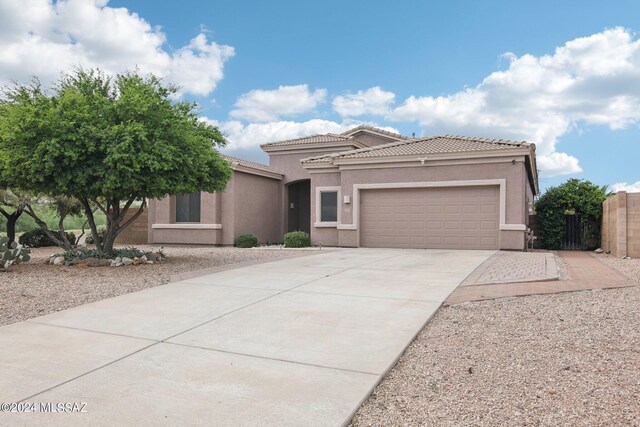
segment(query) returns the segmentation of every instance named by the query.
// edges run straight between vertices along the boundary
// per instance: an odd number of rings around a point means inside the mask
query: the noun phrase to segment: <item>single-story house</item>
[[[148,239],[149,243],[231,245],[240,233],[253,233],[262,242],[281,242],[285,232],[297,230],[309,232],[314,243],[329,246],[362,247],[490,249],[525,249],[529,214],[538,186],[534,143],[446,135],[426,138],[413,138],[362,125],[341,134],[325,134],[269,143],[260,146],[269,156],[269,166],[225,155],[233,170],[233,176],[226,190],[217,194],[201,193],[173,196],[149,202]]]

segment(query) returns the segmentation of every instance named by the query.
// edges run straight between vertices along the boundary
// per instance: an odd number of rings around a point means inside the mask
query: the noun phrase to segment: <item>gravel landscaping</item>
[[[242,262],[268,260],[303,255],[302,251],[263,249],[244,249],[229,247],[165,247],[166,261],[161,264],[119,267],[71,267],[55,266],[47,264],[51,255],[62,250],[58,248],[40,248],[31,250],[32,259],[27,263],[13,266],[10,271],[0,273],[0,325],[9,324],[122,294],[168,283],[172,275]],[[138,248],[156,251],[159,247],[141,246]]]
[[[607,254],[595,254],[596,258],[610,267],[624,274],[631,279],[639,283],[640,283],[640,259],[635,258],[633,259],[623,259]]]
[[[640,425],[640,287],[517,298],[457,305],[440,309],[390,372],[356,414],[352,422],[353,426],[440,425],[562,425],[583,426],[606,425]],[[640,280],[640,260],[622,260],[602,255],[602,261]]]

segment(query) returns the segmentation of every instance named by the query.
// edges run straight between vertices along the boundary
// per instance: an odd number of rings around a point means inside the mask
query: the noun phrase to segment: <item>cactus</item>
[[[18,248],[18,244],[14,242],[9,243],[8,237],[0,237],[0,269],[8,271],[11,265],[29,261],[30,259],[29,250],[24,248]]]

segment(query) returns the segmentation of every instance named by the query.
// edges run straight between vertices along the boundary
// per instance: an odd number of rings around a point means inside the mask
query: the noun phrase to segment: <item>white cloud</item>
[[[110,73],[132,70],[137,67],[144,73],[151,72],[182,87],[182,91],[202,96],[210,94],[223,77],[224,63],[234,55],[234,48],[208,41],[204,33],[199,34],[186,45],[172,52],[165,50],[166,37],[159,27],[153,27],[139,15],[124,8],[114,8],[107,6],[107,0],[60,0],[54,3],[49,0],[0,0],[0,84],[11,80],[24,81],[36,75],[44,82],[56,79],[62,71],[68,71],[75,66],[99,67]]]
[[[575,157],[556,151],[558,138],[584,124],[608,125],[612,129],[619,129],[640,123],[640,48],[640,41],[634,39],[631,32],[622,28],[612,28],[588,37],[575,39],[556,49],[553,54],[537,57],[529,54],[519,57],[510,53],[504,55],[509,61],[508,69],[491,74],[475,87],[445,96],[412,96],[386,115],[387,119],[399,121],[416,121],[430,133],[453,133],[524,140],[536,143],[542,175],[549,176],[579,172],[580,167]]]
[[[204,118],[202,119],[219,128],[229,143],[226,148],[230,150],[250,150],[257,149],[262,144],[277,141],[292,139],[313,135],[331,133],[338,134],[362,124],[368,125],[392,132],[398,133],[397,129],[387,126],[381,126],[375,123],[347,120],[338,123],[333,121],[318,119],[314,119],[302,122],[288,121],[278,121],[263,123],[255,123],[245,124],[238,120],[220,121]]]
[[[364,90],[353,93],[335,97],[332,103],[334,110],[343,117],[350,117],[359,116],[367,114],[380,115],[385,115],[389,110],[389,106],[395,101],[395,93],[386,91],[377,86]]]
[[[230,116],[237,119],[243,119],[249,121],[266,122],[275,121],[284,116],[294,116],[311,111],[318,105],[324,101],[327,93],[326,89],[318,89],[314,91],[310,91],[307,84],[289,86],[280,86],[276,89],[272,90],[264,90],[256,89],[244,94],[239,97],[235,104],[235,108],[230,112]]]
[[[252,123],[246,125],[239,121],[234,121],[219,122],[208,120],[212,124],[218,126],[221,131],[229,142],[228,148],[232,150],[257,148],[260,144],[282,140],[292,139],[316,134],[333,133],[340,133],[350,128],[350,126],[326,120],[314,119],[303,122],[285,121],[278,121],[263,123]]]
[[[545,173],[545,176],[555,176],[563,174],[570,174],[582,172],[582,169],[579,165],[578,159],[565,153],[559,152],[554,152],[545,156],[539,156],[537,159],[537,165],[539,169]]]
[[[640,180],[632,184],[628,184],[627,182],[616,183],[611,185],[610,188],[611,191],[616,192],[625,191],[631,193],[631,192],[636,193],[640,192]]]

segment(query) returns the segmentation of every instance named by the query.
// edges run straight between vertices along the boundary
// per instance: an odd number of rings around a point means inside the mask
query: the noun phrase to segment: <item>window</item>
[[[340,187],[338,186],[329,186],[325,187],[315,187],[315,218],[314,227],[336,228],[341,220],[339,201],[341,196]]]
[[[176,196],[176,222],[179,223],[185,222],[196,223],[200,222],[200,213],[201,209],[200,196],[200,191],[195,193],[185,194]]]
[[[337,211],[338,191],[324,191],[320,193],[320,222],[338,222]]]

